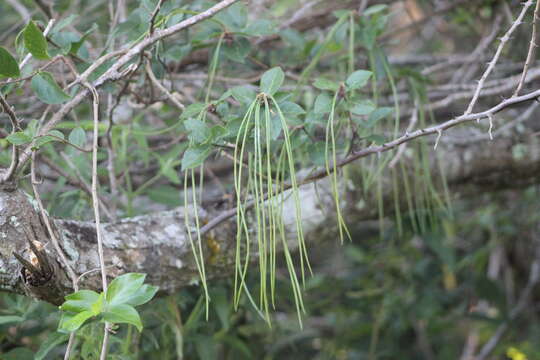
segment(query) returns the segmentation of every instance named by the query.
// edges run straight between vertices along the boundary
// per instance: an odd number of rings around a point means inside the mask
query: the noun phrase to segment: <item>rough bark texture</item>
[[[161,290],[172,291],[188,284],[197,283],[199,278],[185,227],[183,207],[178,209],[125,219],[114,223],[103,224],[105,262],[111,277],[127,272],[147,272],[149,282],[159,286]],[[50,242],[30,197],[13,187],[5,186],[0,191],[0,288],[9,292],[23,293],[55,303],[66,293],[71,291],[71,283]],[[465,145],[445,145],[443,140],[436,151],[432,151],[432,162],[437,154],[453,194],[467,194],[499,189],[520,187],[534,183],[540,183],[540,136],[528,135],[523,138],[513,137],[498,138],[492,141],[484,140]],[[57,219],[54,224],[61,239],[61,245],[71,265],[78,275],[99,267],[94,223]],[[301,187],[302,220],[308,245],[321,237],[321,229],[334,228],[333,203],[327,178]],[[203,239],[208,278],[224,276],[232,272],[234,261],[235,239],[235,219],[231,218],[207,234]],[[19,261],[13,256],[14,251],[30,261],[33,256],[28,243],[33,228],[37,239],[43,246],[55,272],[43,289],[32,289]],[[346,217],[355,221],[375,216],[375,207],[368,199],[364,199],[360,180],[353,176],[343,195],[343,205],[347,208]],[[283,215],[292,247],[296,246],[294,233],[294,204],[291,199],[286,202]],[[80,279],[81,288],[100,289],[99,271],[94,271]],[[221,209],[207,208],[199,211],[203,223],[219,214]],[[390,200],[392,186],[385,186],[385,198]],[[434,177],[438,177],[437,166],[433,166]]]

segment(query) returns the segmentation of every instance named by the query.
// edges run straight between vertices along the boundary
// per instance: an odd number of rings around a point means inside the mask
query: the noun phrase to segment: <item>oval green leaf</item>
[[[372,75],[373,74],[371,71],[363,70],[359,70],[354,72],[347,78],[346,83],[348,90],[352,90],[357,89],[364,86]]]
[[[262,77],[260,83],[260,91],[269,95],[273,95],[281,86],[284,80],[284,73],[280,67],[275,67],[265,72]]]
[[[125,303],[130,297],[136,293],[143,284],[146,275],[139,273],[127,273],[116,278],[111,282],[107,290],[106,299],[108,303],[112,305],[121,304]]]
[[[34,76],[31,82],[31,87],[36,94],[38,98],[42,101],[47,104],[60,104],[67,101],[72,98],[62,90],[56,82],[50,73],[46,72],[41,72]]]
[[[142,331],[142,323],[139,315],[136,309],[129,305],[125,304],[119,304],[111,306],[107,307],[107,312],[103,313],[103,320],[113,323],[125,323],[134,325],[139,331]]]
[[[0,47],[0,76],[9,77],[20,77],[20,71],[18,63],[8,51],[2,47]]]
[[[16,145],[22,145],[31,142],[32,138],[25,133],[21,131],[13,133],[6,137],[6,138],[11,144]]]
[[[27,25],[23,31],[24,44],[33,57],[40,60],[46,60],[50,58],[50,57],[47,51],[47,40],[41,31],[32,20]]]

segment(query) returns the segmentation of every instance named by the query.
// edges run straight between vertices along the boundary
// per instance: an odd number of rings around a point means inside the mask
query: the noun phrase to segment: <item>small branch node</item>
[[[440,139],[442,135],[442,131],[443,130],[439,129],[437,131],[438,134],[435,142],[434,149],[435,150],[436,150]]]

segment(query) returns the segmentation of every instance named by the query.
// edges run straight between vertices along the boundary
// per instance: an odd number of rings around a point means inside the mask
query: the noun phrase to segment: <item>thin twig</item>
[[[513,96],[517,96],[521,90],[529,68],[531,63],[533,60],[536,51],[535,51],[538,46],[536,43],[537,25],[539,18],[540,1],[536,0],[536,5],[533,16],[533,24],[531,38],[530,42],[527,56],[526,60],[520,80],[516,89]]]
[[[92,85],[87,82],[82,83],[91,92],[93,99],[93,123],[94,127],[93,131],[92,160],[92,182],[91,186],[94,215],[96,227],[96,233],[98,248],[98,253],[101,272],[103,293],[107,291],[107,278],[106,269],[104,261],[103,242],[101,229],[99,203],[98,190],[97,162],[98,150],[99,128],[99,96],[96,89]],[[109,323],[105,323],[104,332],[104,337],[101,351],[100,360],[105,360],[107,355],[109,334]]]
[[[182,111],[185,109],[185,106],[159,82],[152,70],[151,65],[149,59],[148,61],[147,59],[145,68],[148,75],[151,81],[160,91],[164,93],[173,104]]]
[[[0,184],[11,180],[17,168],[19,161],[19,156],[18,149],[17,145],[13,144],[12,147],[12,155],[10,165],[4,175],[0,179]],[[11,107],[0,92],[0,103],[4,112],[8,115],[12,125],[12,134],[16,132],[21,130],[20,123],[15,113]]]
[[[162,5],[165,1],[166,0],[159,0],[158,3],[152,13],[150,21],[149,33],[148,36],[152,36],[154,32],[155,22],[157,16],[160,10]]]
[[[521,12],[518,17],[511,26],[504,36],[500,39],[500,43],[493,58],[489,63],[488,67],[482,76],[479,82],[475,92],[471,101],[467,109],[463,115],[467,115],[471,113],[477,101],[485,81],[494,68],[501,54],[504,47],[509,40],[511,35],[514,31],[522,22],[524,16],[529,8],[533,4],[533,0],[528,0],[524,5]]]

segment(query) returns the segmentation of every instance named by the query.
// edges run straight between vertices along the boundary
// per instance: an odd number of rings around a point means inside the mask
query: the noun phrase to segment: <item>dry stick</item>
[[[492,337],[484,345],[475,360],[485,360],[493,350],[509,327],[511,322],[515,320],[526,307],[533,289],[540,280],[540,246],[537,245],[537,248],[535,258],[531,265],[528,282],[521,294],[517,304],[510,312],[508,319],[506,321],[499,325]]]
[[[161,7],[165,0],[159,0],[159,1],[154,10],[151,16],[150,23],[149,32],[148,36],[151,36],[154,32],[155,21],[158,14],[161,8]]]
[[[97,167],[98,137],[99,139],[99,96],[96,89],[92,85],[85,81],[83,84],[91,93],[93,98],[93,123],[94,127],[93,131],[92,162],[92,182],[91,186],[92,194],[92,199],[96,229],[96,233],[98,248],[98,253],[101,272],[103,293],[107,291],[107,278],[106,269],[104,261],[103,243],[100,220],[99,205],[99,199],[97,191],[98,184]],[[105,360],[107,354],[109,334],[109,323],[105,323],[104,330],[104,337],[101,351],[100,360]]]
[[[536,47],[539,47],[536,43],[537,25],[539,18],[540,1],[537,0],[536,5],[533,16],[533,24],[531,38],[530,42],[527,56],[526,60],[521,76],[520,80],[516,89],[513,96],[517,96],[521,90],[525,80],[527,72],[534,57]]]
[[[147,37],[125,50],[121,50],[124,54],[103,74],[92,84],[94,88],[98,88],[108,81],[115,81],[129,74],[129,69],[119,70],[132,59],[137,56],[147,47],[165,38],[175,34],[213,16],[220,11],[239,1],[240,0],[223,0],[212,7],[179,23],[162,30],[156,30],[152,36]],[[88,89],[83,89],[71,100],[65,104],[55,113],[47,124],[41,129],[40,134],[45,134],[51,130],[75,107],[82,102],[85,97],[91,93]],[[28,159],[31,150],[28,146],[20,157],[20,163],[24,164]],[[87,69],[75,83],[84,81],[89,74]],[[102,60],[98,59],[96,62]]]
[[[485,81],[491,72],[494,68],[501,54],[504,47],[509,40],[511,35],[514,31],[522,22],[524,16],[529,8],[533,4],[533,0],[528,0],[524,5],[522,10],[517,19],[513,23],[510,28],[501,39],[499,45],[493,58],[489,63],[488,67],[482,76],[479,82],[475,92],[471,101],[464,115],[468,115],[472,112],[473,108],[477,101]]]
[[[20,123],[15,113],[0,92],[0,103],[3,110],[8,116],[11,122],[12,128],[11,134],[21,130]],[[12,156],[9,168],[7,170],[4,175],[0,179],[0,184],[11,180],[19,163],[18,148],[14,143],[12,146]]]
[[[113,144],[111,131],[110,131],[113,125],[113,113],[114,111],[113,98],[112,94],[108,94],[107,106],[108,122],[108,126],[106,134],[107,163],[107,169],[110,189],[110,193],[112,200],[109,207],[111,209],[112,221],[116,220],[117,199],[118,191],[118,184],[116,175],[115,162],[116,155],[113,148]]]
[[[145,68],[148,75],[152,83],[161,91],[165,94],[172,103],[182,111],[185,109],[185,106],[172,94],[159,82],[152,70],[151,65],[149,59],[148,61],[147,59]]]
[[[408,142],[414,139],[434,134],[438,134],[445,130],[461,124],[478,120],[488,118],[510,106],[533,100],[540,97],[540,89],[524,95],[507,99],[487,110],[481,112],[469,114],[465,114],[437,125],[422,129],[417,130],[411,133],[407,133],[383,145],[371,146],[358,151],[354,152],[345,158],[332,165],[331,172],[356,160],[374,154],[379,154],[393,149],[404,143]],[[214,218],[200,229],[201,236],[226,220],[236,215],[237,209],[233,208],[222,213]],[[311,183],[328,175],[326,169],[318,169],[305,178],[298,181],[298,186]],[[244,207],[246,210],[254,206],[254,202],[248,202]],[[284,184],[282,191],[289,190],[292,186],[289,184]]]

